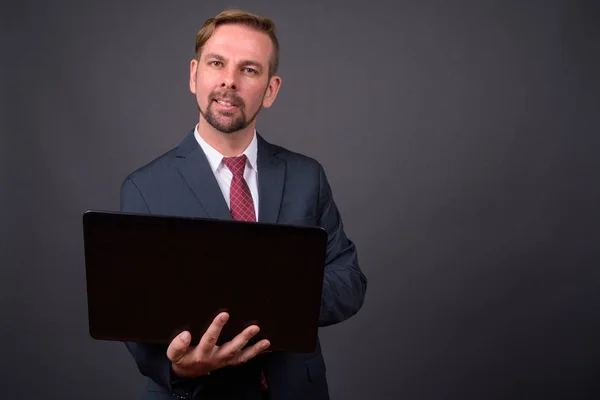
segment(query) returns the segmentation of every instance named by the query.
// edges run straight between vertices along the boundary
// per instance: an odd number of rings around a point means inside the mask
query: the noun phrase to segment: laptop
[[[261,330],[249,344],[267,338],[271,343],[269,350],[307,353],[316,350],[327,241],[327,233],[323,228],[200,218],[139,214],[93,210],[83,213],[83,226],[89,329],[91,337],[98,340],[129,341],[167,344],[182,331],[187,330],[192,334],[192,344],[196,345],[217,314],[225,310],[231,316],[221,332],[218,344],[229,341],[250,325],[257,324]]]

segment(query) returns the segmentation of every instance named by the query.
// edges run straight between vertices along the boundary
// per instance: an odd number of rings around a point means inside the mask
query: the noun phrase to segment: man
[[[356,314],[363,304],[367,280],[359,268],[355,246],[346,236],[322,166],[315,160],[268,143],[255,131],[256,117],[261,108],[269,108],[275,100],[281,85],[281,78],[277,76],[279,48],[272,20],[237,10],[227,10],[207,21],[197,35],[196,56],[190,63],[190,90],[195,95],[199,110],[199,122],[178,146],[127,177],[121,189],[121,210],[129,212],[244,220],[323,227],[329,233],[319,326],[336,324]],[[190,332],[183,332],[167,346],[137,343],[126,343],[141,373],[148,378],[146,399],[219,399],[324,400],[329,399],[325,365],[320,346],[311,355],[268,351],[268,338],[246,347],[260,327],[250,326],[229,342],[216,346],[219,334],[229,316],[223,313],[216,317],[199,343],[190,343]]]

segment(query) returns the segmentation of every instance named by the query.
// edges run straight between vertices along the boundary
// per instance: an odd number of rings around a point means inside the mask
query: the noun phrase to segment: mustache
[[[212,92],[209,98],[212,103],[213,100],[217,100],[226,101],[234,105],[239,107],[244,105],[244,103],[242,99],[236,94],[232,92],[220,92],[214,91],[216,92]]]

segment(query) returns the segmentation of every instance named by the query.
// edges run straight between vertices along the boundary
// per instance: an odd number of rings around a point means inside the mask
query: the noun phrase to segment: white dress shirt
[[[233,175],[230,170],[226,167],[222,161],[224,156],[214,148],[207,143],[199,134],[196,126],[194,135],[205,154],[228,206],[230,209],[230,188]],[[253,139],[243,153],[247,158],[246,166],[244,170],[244,178],[248,185],[252,196],[257,220],[258,220],[258,206],[259,200],[258,196],[257,143],[257,137],[255,129]]]

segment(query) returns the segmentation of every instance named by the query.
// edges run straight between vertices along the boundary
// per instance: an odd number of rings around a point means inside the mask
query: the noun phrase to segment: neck
[[[198,126],[198,134],[211,146],[224,156],[227,157],[234,157],[239,155],[244,152],[251,142],[253,138],[255,128],[253,123],[249,126],[242,130],[230,133],[224,133],[217,130],[206,122],[203,118],[200,118]]]

